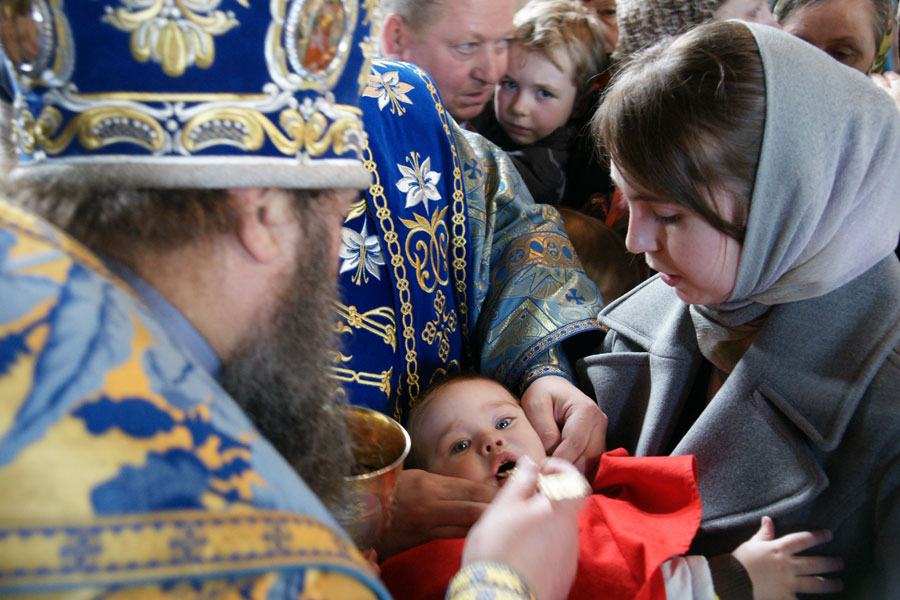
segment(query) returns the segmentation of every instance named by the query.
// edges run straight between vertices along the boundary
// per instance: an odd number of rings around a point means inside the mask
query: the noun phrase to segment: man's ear
[[[233,203],[237,216],[235,236],[240,246],[254,261],[266,263],[278,258],[282,251],[282,246],[277,227],[282,221],[283,215],[279,213],[284,209],[278,205],[274,196],[268,188],[236,188],[228,190],[229,201]]]
[[[404,18],[400,15],[396,13],[391,13],[384,19],[381,35],[381,54],[386,58],[394,60],[398,60],[409,61],[408,54],[413,41],[413,33]]]

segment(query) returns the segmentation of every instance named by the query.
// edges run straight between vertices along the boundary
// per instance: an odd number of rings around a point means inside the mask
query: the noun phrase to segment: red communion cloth
[[[604,454],[592,486],[594,492],[579,514],[579,563],[575,582],[569,596],[570,600],[602,598],[612,600],[662,600],[666,598],[660,565],[669,558],[686,552],[699,526],[701,515],[701,503],[696,481],[696,463],[693,456],[632,457],[622,448]],[[431,541],[389,558],[381,564],[381,577],[396,600],[441,600],[451,579],[460,567],[464,539]]]

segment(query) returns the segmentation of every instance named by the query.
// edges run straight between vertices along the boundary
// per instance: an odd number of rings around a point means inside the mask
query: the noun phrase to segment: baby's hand
[[[831,531],[797,532],[775,539],[773,520],[766,515],[761,521],[761,527],[752,538],[738,547],[732,554],[744,566],[752,582],[754,600],[796,600],[796,593],[832,593],[842,591],[841,580],[821,576],[843,569],[843,561],[839,558],[819,556],[797,556],[798,553],[831,540]]]

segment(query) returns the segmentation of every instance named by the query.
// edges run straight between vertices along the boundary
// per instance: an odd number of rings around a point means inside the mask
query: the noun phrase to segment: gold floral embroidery
[[[397,70],[381,73],[373,69],[368,78],[367,86],[362,95],[366,97],[377,98],[379,110],[383,110],[390,102],[390,112],[398,116],[402,116],[406,110],[401,103],[413,104],[406,93],[414,89],[412,85],[399,80],[399,74]]]
[[[215,56],[214,36],[223,34],[239,24],[233,13],[216,10],[223,0],[155,0],[148,6],[147,0],[119,0],[125,6],[109,11],[103,20],[123,31],[132,33],[130,45],[133,56],[140,62],[151,60],[161,65],[164,73],[173,77],[180,77],[190,65],[208,69],[213,63]],[[249,7],[248,0],[237,0],[243,7]]]
[[[418,152],[412,152],[405,160],[412,166],[396,165],[403,176],[396,184],[397,189],[406,195],[406,201],[405,208],[414,208],[417,204],[422,204],[427,215],[429,211],[428,201],[441,201],[441,195],[437,187],[441,177],[441,173],[431,170],[431,157],[426,157],[424,161],[420,161],[421,157]]]
[[[405,243],[406,258],[415,269],[418,283],[421,289],[428,293],[433,292],[438,285],[446,285],[449,281],[449,274],[447,270],[447,251],[449,244],[449,239],[445,219],[448,207],[433,213],[430,220],[420,214],[414,214],[412,219],[397,218],[410,230]]]
[[[436,315],[435,319],[427,323],[422,333],[422,338],[427,344],[432,345],[438,340],[438,354],[441,360],[445,362],[448,360],[450,348],[450,334],[456,331],[456,315],[453,309],[447,310],[446,303],[446,298],[442,291],[438,291],[434,300],[434,307]]]

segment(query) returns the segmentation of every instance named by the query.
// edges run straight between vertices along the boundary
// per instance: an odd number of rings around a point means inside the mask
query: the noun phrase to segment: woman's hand
[[[521,399],[521,405],[530,422],[539,435],[548,454],[571,462],[590,479],[596,471],[600,457],[606,450],[607,417],[595,402],[564,377],[548,375],[536,379],[525,391]]]

